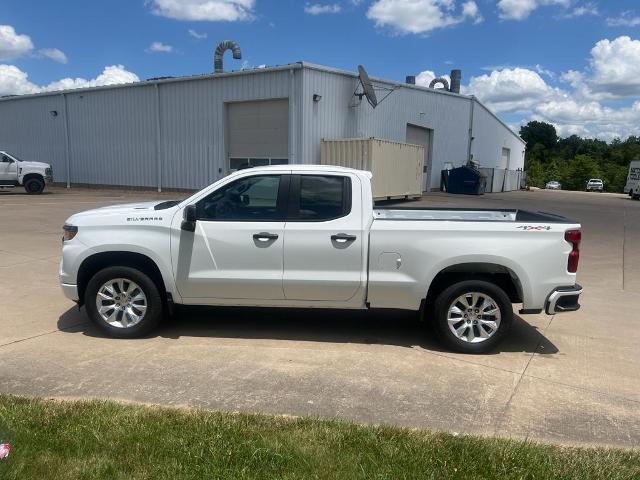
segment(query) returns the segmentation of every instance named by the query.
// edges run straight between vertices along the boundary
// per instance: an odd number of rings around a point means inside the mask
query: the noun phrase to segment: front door
[[[324,301],[328,303],[339,303],[363,298],[366,284],[363,247],[365,243],[361,201],[361,188],[358,177],[347,175],[305,174],[292,176],[291,181],[289,208],[285,230],[284,263],[284,292],[287,300],[301,300]],[[352,205],[352,197],[357,199]]]
[[[0,153],[0,184],[9,185],[14,185],[17,180],[17,165],[15,161],[10,157],[3,153]]]
[[[181,231],[178,252],[174,259],[174,268],[179,294],[186,299],[227,299],[284,300],[282,284],[283,267],[284,221],[289,180],[288,175],[257,175],[238,179],[221,187],[196,203],[197,219],[195,232]]]

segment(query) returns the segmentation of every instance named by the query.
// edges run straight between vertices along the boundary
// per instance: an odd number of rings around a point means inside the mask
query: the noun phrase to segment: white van
[[[624,192],[629,194],[633,199],[640,199],[640,160],[636,160],[631,162],[626,185],[625,184]]]

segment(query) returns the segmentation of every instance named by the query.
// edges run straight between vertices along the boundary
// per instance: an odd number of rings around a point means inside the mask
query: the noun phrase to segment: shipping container
[[[372,186],[374,199],[407,198],[413,198],[422,196],[423,177],[424,147],[419,145],[414,145],[376,138],[360,139],[321,139],[321,165],[333,165],[369,171],[373,173]]]

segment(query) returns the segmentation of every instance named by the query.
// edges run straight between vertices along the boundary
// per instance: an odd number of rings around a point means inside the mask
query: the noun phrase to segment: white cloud
[[[627,36],[622,36],[612,40],[605,39],[597,42],[591,51],[591,67],[593,71],[592,77],[588,82],[589,87],[596,93],[604,94],[610,98],[640,95],[640,40],[634,40]]]
[[[25,94],[36,93],[41,90],[39,87],[28,80],[28,75],[13,65],[0,64],[0,96],[9,95],[18,95]]]
[[[209,36],[208,35],[207,33],[200,33],[192,29],[189,29],[188,32],[189,35],[199,40],[205,39]]]
[[[123,65],[114,65],[105,67],[102,73],[93,79],[75,78],[64,78],[46,85],[40,86],[29,81],[27,73],[12,65],[0,64],[0,95],[16,95],[37,93],[41,92],[90,87],[118,84],[136,82],[140,80],[137,75],[125,69]]]
[[[255,0],[147,0],[147,4],[151,6],[152,12],[157,15],[179,20],[196,21],[241,21],[252,20],[254,17],[253,9],[255,4]]]
[[[606,22],[608,26],[615,27],[634,27],[640,25],[640,16],[636,16],[633,12],[629,11],[624,11],[620,16],[616,17],[611,17],[607,18]]]
[[[313,15],[338,13],[342,10],[340,4],[334,3],[336,4],[311,4],[307,3],[304,8],[305,13]]]
[[[468,20],[478,23],[482,20],[477,4],[472,0],[464,2],[459,10],[456,0],[375,0],[367,12],[367,17],[375,22],[377,27],[389,27],[398,33],[406,34],[410,33],[417,34],[428,33],[434,30],[458,24]]]
[[[554,5],[558,5],[566,7],[570,6],[571,0],[499,0],[498,5],[500,12],[500,18],[508,20],[525,20],[533,11],[542,6]]]
[[[160,42],[155,41],[157,42],[152,42],[152,43],[147,50],[148,52],[153,53],[169,53],[173,52],[174,48],[170,45],[162,44],[164,43]]]
[[[471,78],[469,85],[465,90],[476,96],[496,112],[510,112],[525,111],[531,109],[539,102],[563,96],[560,91],[549,86],[537,72],[529,69],[516,67],[493,71],[489,74]]]
[[[7,25],[0,25],[0,60],[8,60],[20,57],[30,53],[34,47],[30,37],[24,34],[17,34],[13,26]]]
[[[437,78],[445,78],[450,85],[451,81],[449,75],[437,75],[432,71],[426,70],[419,73],[416,77],[416,85],[426,87],[430,85],[431,81]],[[437,88],[441,88],[441,85],[438,85]]]
[[[624,138],[630,135],[640,135],[640,40],[634,40],[625,35],[612,40],[606,39],[597,42],[592,49],[588,66],[582,70],[568,70],[558,78],[539,64],[534,67],[495,67],[490,73],[472,77],[468,85],[463,87],[463,93],[475,95],[490,108],[498,113],[521,114],[525,120],[540,120],[554,124],[561,136],[576,134],[583,136],[608,140],[618,137]],[[562,82],[557,87],[547,82],[558,80]],[[425,75],[425,83],[431,76]]]
[[[59,63],[66,64],[69,62],[64,52],[56,48],[45,48],[39,50],[38,53],[41,56],[46,57],[55,61]]]
[[[573,18],[587,16],[599,16],[600,14],[598,7],[595,3],[589,2],[584,4],[576,6],[571,10],[567,13],[563,15],[563,18]]]

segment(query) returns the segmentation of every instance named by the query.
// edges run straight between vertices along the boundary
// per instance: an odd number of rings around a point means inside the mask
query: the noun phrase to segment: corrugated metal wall
[[[320,163],[320,139],[325,138],[363,138],[374,137],[405,142],[407,123],[433,130],[431,159],[433,172],[439,172],[447,161],[461,166],[467,159],[468,149],[467,145],[470,102],[468,98],[444,94],[402,85],[394,91],[374,109],[363,99],[361,103],[353,94],[358,86],[358,78],[308,67],[304,72],[303,87],[303,113],[304,157],[311,163]],[[431,188],[439,187],[440,174],[434,174],[431,180]],[[313,93],[322,95],[321,102],[312,102]],[[375,84],[394,88],[394,84],[385,84],[376,80]],[[385,92],[379,92],[380,99],[384,96]]]
[[[200,188],[227,174],[225,142],[225,103],[288,97],[301,78],[300,70],[284,69],[247,74],[212,76],[181,81],[89,90],[67,91],[71,183],[178,188]],[[25,160],[42,161],[53,165],[55,182],[67,182],[64,100],[61,94],[0,100],[0,148],[14,153]],[[299,102],[290,102],[290,122],[297,121]],[[293,158],[300,144],[299,139],[290,139],[289,157]],[[51,116],[50,111],[58,112],[57,116]]]
[[[157,176],[155,143],[156,137],[155,125],[156,111],[155,93],[154,85],[140,87],[67,94],[71,159],[71,183],[141,186],[151,187],[155,185]]]
[[[296,64],[278,68],[110,88],[70,91],[66,93],[0,100],[0,147],[25,159],[47,162],[53,165],[55,182],[66,182],[65,95],[67,100],[71,182],[177,188],[200,188],[227,174],[225,105],[229,102],[275,99],[289,99],[289,162],[294,163],[320,163],[320,142],[322,138],[364,138],[373,137],[406,142],[407,123],[433,130],[431,146],[432,187],[439,187],[439,172],[447,161],[460,166],[467,160],[470,99],[392,83],[374,82],[394,90],[375,110],[364,100],[360,101],[353,95],[359,83],[356,76],[309,65]],[[522,166],[522,141],[476,102],[472,151],[476,160],[486,167],[496,167],[503,147],[511,148],[511,170]],[[313,101],[313,94],[322,95],[321,101]]]
[[[498,120],[495,117],[486,107],[476,101],[474,111],[472,152],[474,161],[480,162],[481,167],[503,169],[507,168],[502,159],[502,149],[506,148],[510,149],[510,161],[509,170],[516,170],[524,168],[524,156],[525,146],[524,142]]]
[[[18,99],[10,99],[0,102],[0,149],[15,154],[23,160],[39,161],[52,164],[55,181],[66,181],[66,159],[65,136],[64,103],[62,95],[53,96]],[[50,112],[56,112],[55,116]]]

